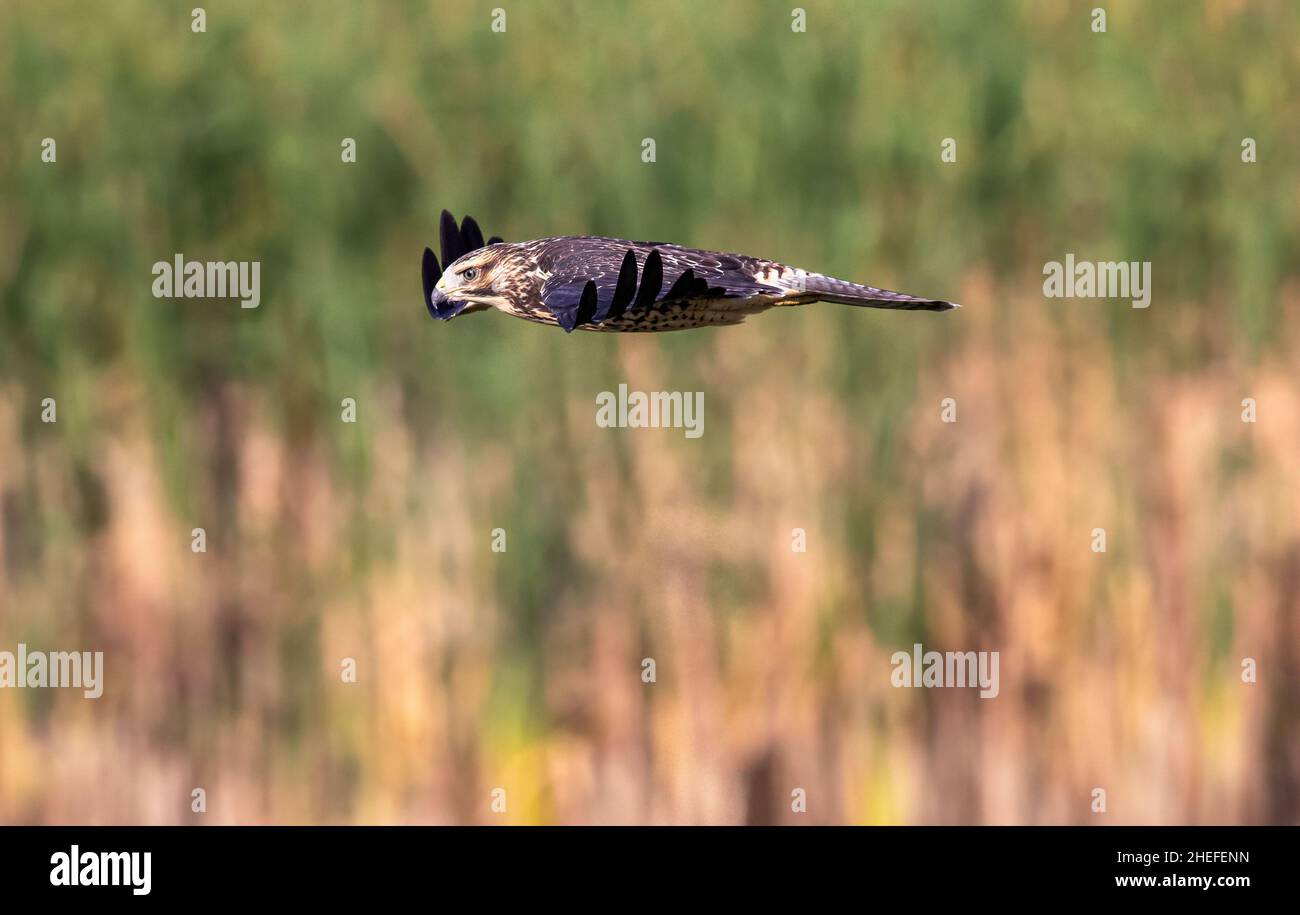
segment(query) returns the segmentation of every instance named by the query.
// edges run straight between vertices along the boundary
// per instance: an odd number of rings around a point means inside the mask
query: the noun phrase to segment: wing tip
[[[447,209],[442,209],[439,219],[440,248],[443,263],[438,270],[439,274],[457,260],[466,254],[492,244],[501,244],[504,240],[499,236],[493,236],[485,242],[483,234],[476,220],[471,216],[467,215],[458,223],[454,215]]]

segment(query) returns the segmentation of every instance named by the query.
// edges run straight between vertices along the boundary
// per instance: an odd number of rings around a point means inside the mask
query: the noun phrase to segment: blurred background
[[[0,690],[0,823],[1300,823],[1300,68],[1294,2],[866,2],[806,0],[807,33],[791,32],[792,2],[207,2],[205,34],[191,32],[193,1],[90,3],[7,0],[0,21],[0,649],[105,651],[105,694],[90,702],[76,690]],[[944,316],[827,306],[773,311],[734,328],[649,336],[566,334],[492,313],[436,324],[422,306],[418,261],[444,206],[509,239],[600,233],[744,252],[967,306]],[[920,641],[927,649],[999,651],[1000,695],[890,687],[890,654]],[[262,305],[153,298],[152,263],[187,259],[261,261]],[[1078,259],[1151,261],[1153,301],[1044,299],[1042,266],[1072,251]],[[598,429],[594,397],[618,387],[705,392],[705,432]],[[1107,33],[1091,31],[1093,6],[1108,8]],[[357,423],[340,422],[342,398],[356,398]],[[1258,662],[1258,683],[1242,683],[1242,658]],[[940,422],[943,398],[956,399],[958,422]],[[44,137],[57,139],[57,163],[40,161]],[[44,397],[57,399],[57,423],[40,421]],[[207,553],[191,552],[192,528],[206,529]],[[357,683],[341,682],[342,658],[356,659]],[[657,683],[641,682],[642,658],[656,659]],[[340,161],[343,137],[356,139],[356,164]],[[1258,163],[1241,162],[1244,137],[1257,141]],[[191,813],[193,788],[207,791],[207,813]],[[1242,422],[1243,398],[1257,400],[1258,422]],[[490,551],[492,529],[506,530],[507,552]],[[957,140],[957,163],[939,161],[947,137]]]

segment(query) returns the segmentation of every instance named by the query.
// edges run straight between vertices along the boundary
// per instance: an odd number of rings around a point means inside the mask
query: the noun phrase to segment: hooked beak
[[[441,291],[435,287],[430,300],[430,313],[436,318],[443,320],[449,320],[459,314],[466,307],[466,303],[452,300]]]
[[[422,267],[423,288],[426,306],[431,316],[440,320],[449,320],[457,315],[466,307],[466,303],[452,300],[439,288],[443,275],[436,256],[430,249],[425,248]]]

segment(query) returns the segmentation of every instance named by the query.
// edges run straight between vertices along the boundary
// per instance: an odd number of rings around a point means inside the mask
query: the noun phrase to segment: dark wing
[[[755,280],[757,260],[746,257],[661,244],[590,237],[556,239],[542,255],[547,275],[542,287],[542,301],[567,333],[586,323],[598,324],[638,309],[661,308],[669,303],[712,298],[747,298],[759,295],[781,296],[782,290]]]
[[[444,264],[450,266],[454,261],[468,252],[485,246],[482,233],[476,221],[467,214],[458,227],[454,216],[448,211],[442,210],[440,223],[441,249]],[[423,254],[422,269],[423,288],[426,307],[434,317],[448,317],[455,307],[450,302],[440,310],[434,305],[432,295],[434,287],[442,275],[442,267],[433,251],[426,246]],[[488,245],[502,243],[502,238],[493,235],[486,243]]]

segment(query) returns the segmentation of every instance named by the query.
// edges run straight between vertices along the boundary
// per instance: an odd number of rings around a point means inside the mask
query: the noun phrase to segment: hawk
[[[596,236],[560,236],[508,244],[495,235],[486,241],[476,221],[467,215],[460,224],[445,209],[441,215],[441,251],[445,272],[433,251],[425,247],[422,268],[425,304],[432,317],[442,320],[492,308],[537,323],[559,326],[565,331],[656,332],[735,324],[772,307],[801,305],[817,301],[887,309],[946,311],[960,306],[948,301],[927,299],[858,284],[747,255],[708,251],[659,242],[643,242]]]

